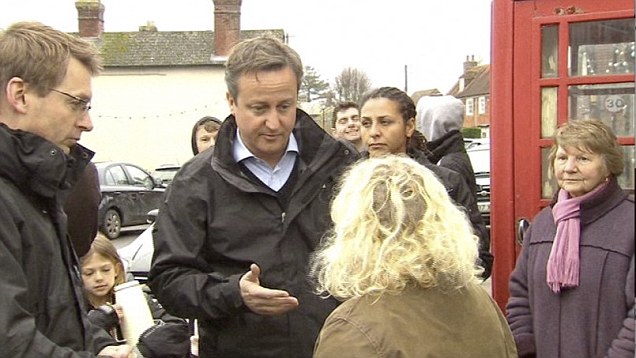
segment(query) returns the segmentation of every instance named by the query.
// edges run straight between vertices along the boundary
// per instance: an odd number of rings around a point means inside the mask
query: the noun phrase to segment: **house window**
[[[474,104],[474,100],[473,98],[469,98],[467,99],[466,100],[466,115],[469,116],[473,116],[474,114],[474,108],[473,110]]]
[[[480,96],[478,99],[478,114],[480,114],[481,115],[486,113],[486,97],[484,96]]]

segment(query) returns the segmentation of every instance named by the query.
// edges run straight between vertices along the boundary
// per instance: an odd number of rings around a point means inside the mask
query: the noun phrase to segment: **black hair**
[[[411,118],[416,119],[416,105],[410,96],[403,91],[395,87],[380,87],[367,92],[362,96],[359,107],[362,108],[363,106],[368,100],[376,98],[384,98],[396,102],[399,106],[399,110],[405,123]],[[427,145],[427,141],[424,135],[415,129],[411,138],[408,139],[407,146],[407,152],[411,153],[414,149],[428,153]]]

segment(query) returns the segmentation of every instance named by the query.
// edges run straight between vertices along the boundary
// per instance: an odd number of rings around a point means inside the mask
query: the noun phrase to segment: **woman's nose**
[[[372,136],[376,137],[380,135],[380,127],[378,125],[374,124],[372,124],[370,128],[370,132],[371,136]]]
[[[565,164],[564,169],[565,171],[570,172],[575,171],[576,169],[576,158],[568,158],[568,159]]]

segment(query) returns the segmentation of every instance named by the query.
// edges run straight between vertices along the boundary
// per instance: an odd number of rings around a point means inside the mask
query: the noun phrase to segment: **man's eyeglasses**
[[[77,111],[86,112],[87,112],[91,109],[91,105],[90,101],[88,101],[79,97],[70,94],[66,92],[51,88],[50,90],[68,97],[74,100],[74,106]]]

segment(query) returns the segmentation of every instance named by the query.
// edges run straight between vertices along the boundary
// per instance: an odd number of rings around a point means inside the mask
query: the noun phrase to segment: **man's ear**
[[[16,77],[12,77],[7,83],[5,90],[5,98],[9,105],[16,111],[22,114],[27,112],[28,99],[27,101],[27,86],[23,79]]]
[[[232,115],[235,115],[236,101],[233,97],[229,91],[227,91],[226,94],[226,99],[230,108],[230,111]]]

